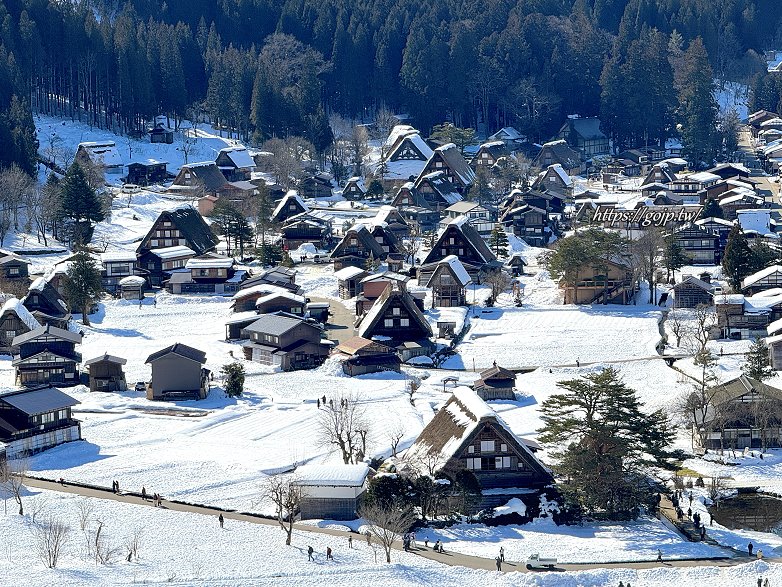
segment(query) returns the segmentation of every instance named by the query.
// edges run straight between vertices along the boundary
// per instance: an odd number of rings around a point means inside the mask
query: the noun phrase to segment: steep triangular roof
[[[277,222],[283,222],[293,217],[303,213],[308,213],[309,209],[301,197],[294,191],[290,191],[279,201],[271,216],[272,221]],[[292,212],[290,210],[290,205],[292,204],[296,207],[296,211]]]
[[[152,239],[157,226],[160,221],[170,221],[181,233],[188,243],[188,247],[192,249],[197,256],[214,249],[219,241],[218,237],[214,234],[209,226],[195,208],[189,205],[182,205],[174,209],[163,211],[140,243],[137,252],[151,248],[149,244]]]
[[[421,432],[415,442],[405,453],[404,462],[414,468],[418,468],[420,462],[427,462],[431,457],[437,460],[434,471],[439,471],[446,467],[452,459],[458,458],[468,444],[487,426],[491,426],[500,433],[526,465],[544,478],[551,479],[551,474],[547,469],[534,455],[522,439],[516,436],[504,420],[472,390],[466,387],[456,387],[452,395]],[[429,471],[421,471],[423,475]]]
[[[475,180],[475,172],[469,165],[465,159],[461,154],[454,143],[448,143],[437,148],[430,159],[423,173],[427,173],[431,171],[435,170],[434,164],[439,158],[450,170],[455,179],[458,179],[461,184],[466,187],[470,186]]]
[[[6,314],[13,313],[26,325],[29,330],[34,330],[42,326],[22,303],[19,299],[11,296],[5,303],[0,311],[0,324],[6,315]]]
[[[436,276],[443,270],[447,270],[452,274],[459,284],[463,287],[471,282],[471,278],[461,262],[455,255],[450,255],[434,263],[420,266],[419,271],[420,275],[425,275],[431,273],[426,281],[423,285],[428,288],[432,288],[432,283]]]
[[[54,287],[44,277],[38,277],[30,286],[28,293],[21,299],[21,303],[31,312],[39,311],[37,307],[46,306],[49,310],[46,315],[56,318],[64,318],[70,316],[67,305],[64,299]],[[32,297],[36,295],[40,297],[38,303],[33,303]]]
[[[424,332],[428,336],[432,336],[432,332],[431,327],[423,314],[415,303],[411,295],[405,290],[398,287],[392,282],[387,287],[383,293],[375,302],[370,310],[362,319],[358,329],[358,335],[365,338],[371,338],[373,329],[395,300],[399,300],[408,312],[411,320],[415,322]]]
[[[202,183],[206,192],[215,192],[220,191],[228,185],[228,182],[214,161],[206,161],[186,164],[181,167],[180,172],[171,187],[173,188],[177,186],[181,188],[185,187],[192,188],[192,180],[188,180],[190,184],[181,184],[177,183],[180,176],[184,179],[185,174],[190,173],[198,181]]]
[[[150,354],[145,363],[150,363],[168,354],[175,354],[190,360],[204,364],[206,361],[206,354],[202,351],[181,343],[176,343],[172,345],[154,353]]]
[[[386,254],[382,247],[373,237],[366,225],[362,224],[357,224],[347,231],[342,239],[333,250],[331,254],[331,258],[336,258],[342,255],[344,250],[348,247],[351,238],[356,238],[361,244],[364,249],[369,250],[376,259],[384,259]]]
[[[424,263],[432,263],[441,259],[440,254],[441,242],[448,238],[452,231],[457,231],[462,234],[466,242],[481,259],[485,264],[496,260],[496,255],[491,251],[486,243],[465,216],[461,216],[448,224],[441,233],[436,244],[431,250],[424,261]]]

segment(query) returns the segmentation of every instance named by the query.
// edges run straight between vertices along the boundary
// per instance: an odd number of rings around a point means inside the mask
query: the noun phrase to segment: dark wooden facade
[[[79,366],[82,357],[75,349],[75,345],[81,343],[82,335],[47,325],[33,331],[17,336],[11,344],[19,348],[19,353],[15,355],[12,364],[15,369],[15,377],[18,384],[25,386],[50,385],[75,385],[79,383]]]
[[[84,366],[89,376],[89,389],[93,392],[110,392],[123,391],[127,390],[127,386],[123,368],[127,361],[126,359],[114,356],[104,353],[104,355],[85,361]]]

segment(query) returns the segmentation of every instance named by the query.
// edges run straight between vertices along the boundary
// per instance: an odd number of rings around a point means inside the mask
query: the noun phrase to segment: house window
[[[468,453],[470,454],[474,454],[475,450],[475,447],[472,445],[471,444],[468,448]]]
[[[466,458],[466,466],[468,470],[481,470],[481,458]]]
[[[495,457],[495,469],[506,469],[510,468],[510,457]]]
[[[507,444],[503,443],[501,445],[500,452],[508,452]]]
[[[453,237],[452,236],[449,240],[449,244],[452,245],[456,244],[455,243],[455,238]]]
[[[494,452],[495,450],[495,442],[496,441],[493,440],[489,441],[481,441],[481,451],[482,453],[487,452]]]
[[[384,320],[384,326],[387,328],[393,328],[394,324],[394,323],[393,319],[389,318],[388,318]]]
[[[464,249],[462,248],[461,247],[458,251],[458,255],[460,256],[464,255]]]
[[[395,316],[399,316],[400,314],[400,308],[396,307],[394,307],[392,311],[393,315]]]
[[[351,238],[350,241],[350,245],[352,246],[356,246],[357,244],[357,239],[355,238]]]
[[[409,319],[407,318],[402,318],[400,321],[400,326],[403,327],[409,327]]]
[[[8,272],[10,276],[18,276],[20,272],[18,267],[9,267],[9,271]]]

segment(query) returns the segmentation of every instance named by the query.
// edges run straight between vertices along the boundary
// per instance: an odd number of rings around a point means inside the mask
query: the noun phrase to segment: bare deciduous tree
[[[404,425],[401,421],[397,419],[391,424],[387,430],[387,438],[391,447],[393,457],[397,457],[397,452],[399,444],[404,437],[406,433]]]
[[[677,311],[676,309],[671,309],[667,315],[667,320],[670,329],[676,339],[676,347],[681,347],[682,340],[688,332],[687,324],[681,311]]]
[[[88,527],[85,531],[85,536],[88,555],[95,560],[96,564],[106,565],[111,563],[120,552],[122,547],[112,544],[107,534],[105,525],[103,521],[96,520],[94,527]]]
[[[35,189],[35,183],[32,177],[27,174],[14,164],[0,173],[0,247],[5,237],[12,226],[18,230],[18,210],[22,203],[27,199],[28,193]]]
[[[60,555],[68,540],[69,536],[69,527],[62,522],[54,519],[49,519],[32,525],[31,528],[36,540],[36,547],[39,557],[45,566],[51,569],[56,568]]]
[[[707,423],[707,418],[713,411],[716,392],[715,387],[719,381],[714,370],[717,361],[707,351],[700,362],[701,370],[700,376],[694,383],[692,389],[679,399],[678,411],[683,415],[684,422],[691,428],[693,445],[697,436],[700,446],[705,447],[709,432],[715,425],[715,419]]]
[[[129,536],[126,537],[125,548],[127,552],[126,561],[130,562],[135,559],[137,562],[139,559],[139,552],[140,548],[143,543],[143,527],[136,527]]]
[[[492,271],[483,277],[483,282],[491,287],[491,297],[495,302],[498,296],[510,286],[510,279],[506,272],[497,270],[499,271]]]
[[[693,311],[693,321],[690,326],[687,338],[689,342],[689,349],[696,358],[696,363],[699,364],[706,351],[706,346],[710,338],[711,331],[717,322],[716,314],[713,307],[703,304],[699,304]]]
[[[410,506],[400,501],[395,501],[388,504],[372,503],[367,503],[362,506],[359,513],[368,523],[370,533],[375,536],[383,547],[386,555],[386,562],[391,564],[391,552],[394,542],[411,527],[415,520],[415,514]]]
[[[295,517],[299,511],[304,494],[302,486],[298,484],[296,477],[291,475],[274,475],[267,478],[263,488],[262,495],[274,504],[276,517],[279,525],[286,533],[286,545],[290,545]]]
[[[15,460],[13,461],[3,461],[0,465],[0,491],[11,498],[18,504],[18,515],[24,515],[24,511],[22,499],[24,491],[24,484],[28,469],[27,462],[23,460]]]
[[[360,449],[366,455],[366,437],[368,426],[364,407],[352,393],[335,397],[332,404],[325,405],[319,413],[318,421],[319,439],[322,446],[339,450],[345,464],[355,463],[359,459],[357,454]]]
[[[94,509],[94,502],[89,498],[83,498],[77,505],[77,518],[79,522],[80,531],[85,531],[91,520]]]

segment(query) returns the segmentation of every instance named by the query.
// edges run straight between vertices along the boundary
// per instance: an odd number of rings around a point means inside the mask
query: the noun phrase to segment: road
[[[329,304],[329,310],[330,314],[328,323],[326,326],[326,331],[329,339],[337,340],[340,343],[354,336],[355,332],[354,324],[355,318],[354,314],[349,310],[340,302],[333,299],[324,298],[313,296],[309,296],[311,302],[324,302]]]
[[[702,567],[707,566],[728,567],[750,562],[756,559],[745,556],[735,556],[720,558],[683,559],[663,561],[635,561],[600,563],[559,564],[554,571],[577,571],[612,568],[635,569],[649,569],[663,567]],[[149,507],[154,507],[151,500],[143,500],[139,494],[123,492],[117,495],[107,488],[68,484],[62,485],[52,480],[27,478],[24,484],[29,487]],[[445,564],[483,570],[496,570],[496,561],[492,559],[450,552],[439,553],[420,545],[411,552],[420,556]],[[202,505],[173,502],[162,499],[162,507],[174,511],[186,512],[217,517],[221,512],[227,521],[234,520],[277,527],[277,521],[232,511],[227,511]],[[304,524],[295,524],[295,530],[329,535],[346,539],[352,535],[356,544],[361,545],[364,541],[356,539],[357,533],[330,528],[325,528]],[[523,562],[513,561],[505,561],[502,570],[506,572],[539,572],[527,570]],[[394,543],[394,550],[402,550],[402,543]],[[768,558],[772,562],[782,562],[782,559]]]

